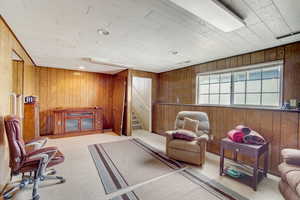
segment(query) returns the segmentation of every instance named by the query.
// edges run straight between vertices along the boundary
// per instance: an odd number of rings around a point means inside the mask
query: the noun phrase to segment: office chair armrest
[[[46,137],[40,137],[35,139],[34,139],[25,143],[25,145],[26,147],[34,145],[36,145],[36,148],[34,149],[39,149],[43,147],[44,147],[48,140],[48,138]]]
[[[27,154],[27,159],[38,159],[39,161],[39,167],[37,171],[38,171],[39,176],[44,174],[45,171],[49,163],[55,156],[58,151],[57,147],[48,147],[40,149],[39,149],[35,151],[31,152]]]
[[[57,147],[45,147],[47,148],[42,148],[31,152],[26,155],[28,156],[25,156],[29,159],[32,159],[37,158],[44,157],[46,156],[42,156],[40,155],[45,155],[45,154],[49,157],[50,157],[54,156],[57,152],[58,151]]]

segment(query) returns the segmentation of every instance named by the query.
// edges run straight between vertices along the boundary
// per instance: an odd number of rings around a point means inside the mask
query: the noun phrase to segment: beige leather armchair
[[[205,161],[206,144],[209,138],[209,122],[207,114],[203,112],[189,111],[183,111],[178,113],[176,118],[175,125],[175,130],[169,131],[166,132],[167,141],[166,144],[166,152],[169,157],[174,159],[183,161],[189,163],[199,165],[203,165]],[[173,134],[179,129],[183,129],[184,119],[185,117],[199,121],[199,125],[198,130],[195,135],[199,136],[193,141],[189,141],[177,139],[173,139]]]
[[[282,160],[283,158],[283,163],[280,164],[278,168],[281,176],[281,180],[279,184],[279,189],[281,193],[286,200],[299,200],[300,198],[300,150],[292,149],[283,149],[281,152]]]

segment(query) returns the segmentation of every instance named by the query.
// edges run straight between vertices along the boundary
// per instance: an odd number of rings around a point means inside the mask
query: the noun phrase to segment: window
[[[279,107],[281,103],[281,82],[282,77],[281,73],[282,69],[282,62],[273,62],[271,63],[266,63],[260,66],[258,65],[246,67],[238,69],[209,73],[201,73],[197,75],[197,103],[200,104],[227,105],[246,106],[268,106]]]

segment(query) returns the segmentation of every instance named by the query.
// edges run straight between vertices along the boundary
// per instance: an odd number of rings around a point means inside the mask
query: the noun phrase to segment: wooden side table
[[[254,164],[252,165],[253,169],[253,176],[251,176],[245,175],[247,176],[240,178],[242,179],[234,179],[250,186],[256,191],[257,187],[257,185],[263,178],[267,176],[268,168],[269,143],[267,141],[265,144],[261,145],[252,145],[240,143],[233,142],[233,141],[227,138],[225,138],[221,140],[220,145],[220,176],[224,175],[224,151],[226,150],[230,150],[234,152],[234,156],[233,161],[239,164],[243,164],[244,165],[245,164],[237,160],[237,157],[238,153],[254,158]],[[259,169],[259,159],[262,154],[264,157],[264,165],[263,169]]]

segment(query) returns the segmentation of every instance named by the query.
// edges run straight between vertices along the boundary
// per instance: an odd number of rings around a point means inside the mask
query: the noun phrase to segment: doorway
[[[24,62],[22,58],[14,51],[13,50],[11,55],[12,65],[12,81],[11,100],[11,104],[10,102],[11,108],[11,114],[13,114],[19,116],[22,121],[23,117],[23,113],[24,107],[23,101],[24,85]]]
[[[152,79],[148,78],[133,76],[132,81],[132,129],[135,130],[145,130],[151,132],[152,130]]]

